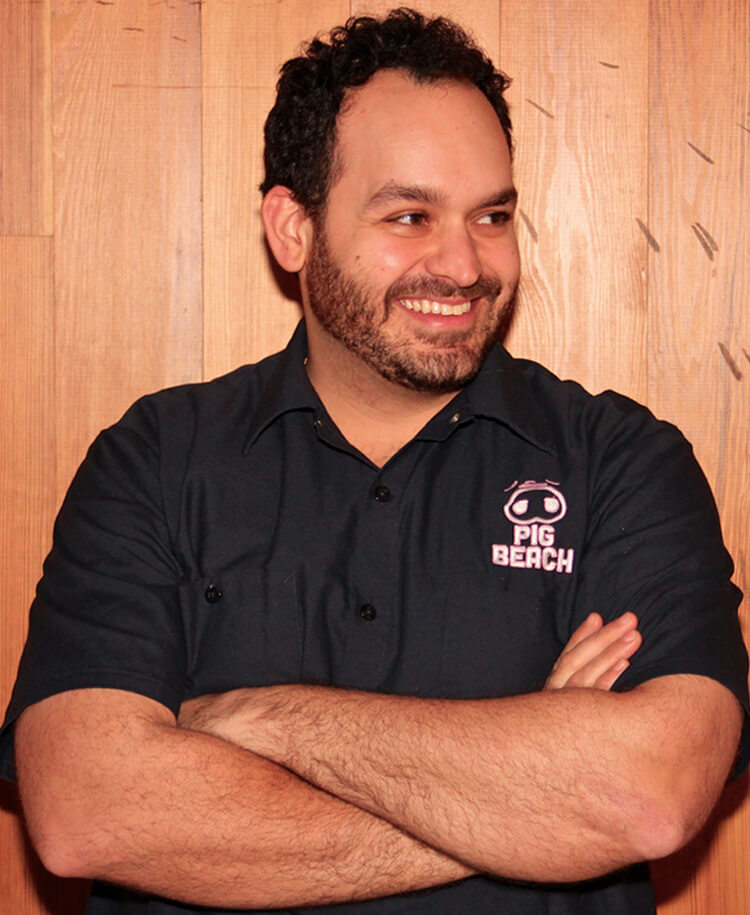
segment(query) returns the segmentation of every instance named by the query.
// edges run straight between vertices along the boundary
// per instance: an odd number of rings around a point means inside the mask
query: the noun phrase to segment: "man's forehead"
[[[514,194],[507,141],[497,113],[482,92],[471,83],[448,80],[437,83],[416,81],[399,70],[380,71],[353,96],[338,124],[333,173],[335,184],[347,175],[357,183],[348,188],[367,209],[401,200],[443,205],[456,181],[471,191],[472,206],[503,205],[513,202]]]
[[[401,110],[389,107],[391,100],[395,97],[422,96],[422,104],[428,103],[431,95],[435,104],[439,104],[440,97],[454,88],[471,94],[476,93],[484,99],[483,93],[470,81],[448,76],[444,78],[427,79],[418,77],[404,68],[384,68],[377,71],[362,85],[349,88],[346,92],[339,111],[339,119],[343,120],[354,112],[367,113],[380,108],[397,116]]]
[[[423,130],[432,130],[435,140],[456,137],[457,129],[472,130],[473,140],[479,131],[486,136],[490,135],[507,148],[507,141],[497,113],[485,95],[472,83],[453,79],[434,82],[417,81],[401,70],[380,70],[363,86],[354,89],[341,107],[336,126],[337,147],[346,146],[349,141],[368,142],[370,155],[388,141],[403,136],[411,136],[417,140]]]

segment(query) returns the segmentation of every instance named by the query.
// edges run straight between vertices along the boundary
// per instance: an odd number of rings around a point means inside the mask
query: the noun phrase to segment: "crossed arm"
[[[118,691],[82,690],[51,697],[28,709],[17,722],[17,761],[22,798],[32,838],[49,868],[66,875],[91,876],[197,904],[253,908],[313,904],[379,896],[450,882],[479,871],[534,880],[571,880],[606,872],[630,861],[669,851],[699,827],[724,782],[736,746],[740,715],[735,699],[720,685],[697,677],[669,677],[620,696],[607,692],[639,642],[631,615],[606,627],[593,615],[570,640],[541,694],[477,702],[417,700],[294,686],[238,691],[185,704],[178,728],[168,710],[150,700]],[[696,763],[680,776],[687,755]]]

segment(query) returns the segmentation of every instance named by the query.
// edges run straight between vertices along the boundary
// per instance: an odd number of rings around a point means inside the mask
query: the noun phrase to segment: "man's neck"
[[[332,339],[324,342],[318,341],[308,354],[307,367],[309,378],[327,411],[346,440],[377,466],[382,466],[408,442],[455,396],[455,392],[437,393],[415,391],[387,380],[336,341]]]

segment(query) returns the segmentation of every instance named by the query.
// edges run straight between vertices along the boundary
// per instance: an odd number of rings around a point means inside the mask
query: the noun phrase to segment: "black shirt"
[[[739,602],[710,491],[682,435],[644,408],[610,391],[593,398],[574,382],[562,382],[537,364],[513,359],[498,345],[475,380],[380,470],[343,439],[318,399],[303,369],[307,341],[301,324],[286,351],[209,383],[176,387],[142,399],[94,442],[65,499],[31,616],[30,632],[3,732],[4,774],[11,776],[10,725],[24,707],[58,691],[97,685],[145,694],[176,711],[183,699],[203,693],[286,682],[309,682],[420,696],[466,698],[505,696],[539,689],[573,630],[595,609],[609,620],[630,609],[638,613],[644,643],[616,687],[623,690],[656,676],[680,673],[704,674],[728,685],[747,710],[747,663],[735,613]],[[591,883],[565,888],[511,886],[480,876],[434,891],[335,907],[338,913],[646,913],[654,909],[645,866]],[[186,912],[190,908],[95,887],[90,912]]]

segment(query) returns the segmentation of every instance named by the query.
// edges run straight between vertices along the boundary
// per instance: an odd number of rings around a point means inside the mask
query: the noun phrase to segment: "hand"
[[[638,620],[634,613],[627,612],[605,626],[599,613],[592,613],[574,632],[552,669],[545,684],[545,689],[560,689],[566,687],[594,688],[608,691],[629,665],[629,659],[641,645],[642,637],[637,628]]]

